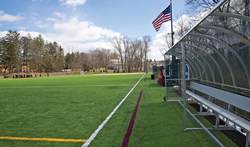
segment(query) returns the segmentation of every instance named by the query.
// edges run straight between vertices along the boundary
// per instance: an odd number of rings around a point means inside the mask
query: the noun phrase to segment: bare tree
[[[91,50],[89,54],[90,61],[91,61],[90,65],[92,65],[93,69],[105,68],[104,69],[106,70],[111,60],[111,51],[108,49],[94,49],[96,50]]]
[[[162,36],[162,37],[166,44],[167,48],[171,48],[172,44],[171,33],[167,33]]]
[[[190,13],[195,13],[200,12],[207,9],[212,7],[216,5],[220,0],[185,0],[186,5],[187,7],[187,11]]]
[[[130,38],[129,38],[125,36],[124,38],[123,36],[123,40],[124,52],[124,58],[125,62],[124,60],[125,68],[124,70],[127,72],[128,71],[127,67],[128,68],[127,66],[129,49],[131,45],[131,41]]]
[[[139,71],[142,71],[143,59],[144,54],[143,53],[143,46],[140,44],[138,51],[139,63]]]
[[[80,61],[81,67],[83,70],[84,71],[89,71],[90,59],[90,54],[88,53],[82,53],[84,52],[80,53]]]
[[[65,57],[66,63],[66,68],[74,70],[76,69],[76,52],[77,52],[74,46],[68,46],[67,48],[68,52]]]
[[[142,44],[143,46],[143,53],[144,67],[144,72],[147,67],[147,55],[150,50],[149,45],[151,41],[151,37],[149,36],[143,36]]]
[[[28,34],[26,38],[24,35],[21,39],[22,56],[22,64],[26,66],[29,64],[27,63],[31,61],[31,52],[32,42],[32,38],[30,34]],[[26,68],[24,72],[28,72]]]
[[[150,46],[151,38],[150,36],[143,36],[143,38],[141,39],[131,39],[128,37],[115,37],[115,39],[113,41],[113,45],[117,52],[121,60],[122,65],[122,69],[126,71],[127,72],[132,72],[134,68],[137,71],[142,71],[146,69],[147,65],[147,55],[150,50]]]
[[[102,49],[102,63],[101,61],[102,67],[106,68],[104,69],[106,70],[108,66],[111,61],[111,51],[108,49]]]
[[[123,40],[122,42],[122,37],[118,37],[116,36],[112,42],[113,43],[113,47],[115,48],[118,53],[119,57],[121,61],[122,67],[122,69],[124,69],[123,58],[123,53],[122,44]]]
[[[184,12],[179,12],[181,13],[177,14],[178,21],[177,19],[175,27],[177,28],[175,29],[177,29],[175,34],[175,38],[179,40],[184,34],[185,36],[186,31],[187,33],[189,29],[190,30],[193,25],[194,23],[195,25],[196,20],[194,19],[192,19],[192,17],[188,15],[183,13]]]
[[[133,65],[136,72],[138,72],[140,68],[140,61],[141,61],[139,52],[141,44],[140,46],[139,44],[138,48],[135,53],[134,58],[134,62],[133,60],[134,64],[135,65]],[[139,39],[139,41],[140,41],[140,40]]]
[[[97,58],[97,53],[98,55],[97,50],[91,50],[89,51],[90,53],[90,59],[91,63],[90,64],[92,69],[96,69],[99,68],[98,65],[98,61],[96,60]]]
[[[111,57],[109,58],[113,59],[117,59],[118,57],[118,55],[116,51],[115,51],[111,53]]]
[[[135,61],[134,56],[135,58],[136,50],[137,52],[141,44],[141,40],[137,39],[134,40],[129,42],[131,43],[129,48],[128,50],[128,54],[127,59],[128,57],[127,61],[128,59],[128,72],[132,72],[134,67],[133,68],[133,64]]]
[[[175,29],[174,36],[175,40],[179,40],[193,25],[194,23],[195,25],[196,20],[195,20],[191,17],[190,16],[185,14],[182,12],[176,15],[178,16],[175,17],[179,18],[175,21]],[[165,44],[164,48],[162,48],[161,47],[160,52],[163,54],[169,50],[172,46],[172,44],[171,33],[167,33],[163,35],[162,38],[166,44]]]

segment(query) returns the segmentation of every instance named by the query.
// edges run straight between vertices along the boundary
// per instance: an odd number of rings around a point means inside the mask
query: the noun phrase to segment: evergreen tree
[[[31,68],[37,72],[38,70],[38,72],[42,72],[45,67],[45,64],[43,60],[43,57],[45,53],[45,42],[41,34],[40,34],[35,38],[33,40],[33,47],[31,53],[32,51],[32,57]]]
[[[9,72],[14,72],[14,68],[16,68],[17,72],[20,72],[21,68],[21,56],[20,39],[20,34],[15,31],[10,30],[3,39],[3,48],[2,53],[3,51],[2,57],[4,69],[9,69]]]
[[[28,65],[32,58],[31,54],[32,44],[32,39],[30,34],[28,34],[26,38],[26,36],[21,37],[21,42],[22,58],[22,65],[24,66],[28,66]],[[24,70],[24,72],[29,72],[26,70]]]

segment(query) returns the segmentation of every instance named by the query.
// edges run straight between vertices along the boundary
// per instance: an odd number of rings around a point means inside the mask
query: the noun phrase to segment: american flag
[[[158,31],[163,23],[164,23],[171,20],[171,19],[170,4],[165,10],[161,12],[158,16],[152,23],[156,31]]]

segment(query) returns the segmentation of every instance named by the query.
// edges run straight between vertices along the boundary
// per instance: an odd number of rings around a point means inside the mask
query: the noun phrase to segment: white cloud
[[[45,21],[57,21],[57,19],[49,17],[45,19],[47,20]]]
[[[8,32],[9,31],[0,31],[0,38],[5,36]]]
[[[62,19],[66,19],[67,15],[65,13],[55,12],[54,11],[54,15]]]
[[[54,23],[53,27],[57,33],[58,34],[47,34],[47,37],[52,38],[64,47],[65,51],[68,51],[68,48],[73,47],[78,49],[76,50],[82,52],[86,52],[90,50],[90,49],[101,48],[113,49],[110,39],[116,36],[120,36],[120,33],[112,31],[112,30],[96,26],[92,23],[88,21],[81,21],[77,19],[79,18],[73,17],[70,18],[66,19],[62,22],[58,21]]]
[[[20,26],[19,25],[18,30],[26,30],[28,28],[26,27]]]
[[[0,11],[0,21],[9,21],[13,22],[14,21],[18,21],[22,19],[24,18],[18,15],[16,16],[9,14],[7,14],[2,11]]]
[[[80,5],[84,5],[85,4],[87,0],[59,0],[59,3],[60,1],[62,5],[70,5],[74,6],[74,11],[76,8],[76,6]]]
[[[52,14],[57,17],[55,18],[50,17],[46,18],[46,21],[52,21],[56,22],[60,20],[63,21],[65,21],[67,19],[67,15],[65,13],[55,12]]]
[[[64,43],[59,45],[62,45],[64,47],[64,51],[67,52],[71,52],[73,47],[74,51],[84,52],[88,52],[92,49],[101,48],[107,49],[111,49],[112,50],[113,48],[112,43],[107,41],[97,41],[95,42],[87,43],[81,44],[83,43]]]
[[[92,23],[87,21],[81,21],[77,19],[79,18],[73,17],[67,18],[67,16],[65,16],[65,20],[58,20],[60,19],[50,18],[45,19],[48,21],[52,21],[53,25],[52,29],[51,27],[53,33],[42,33],[38,32],[26,31],[22,29],[18,32],[23,36],[27,36],[28,32],[33,37],[35,37],[41,34],[45,40],[52,42],[56,41],[59,44],[64,48],[65,54],[68,50],[68,48],[77,48],[77,51],[83,52],[87,52],[91,49],[100,48],[112,49],[113,47],[110,41],[111,39],[112,38],[116,36],[120,36],[120,33],[112,31],[112,30],[96,26]],[[34,24],[41,28],[44,27],[48,27],[45,22],[45,25],[43,21],[38,21]],[[6,33],[0,32],[0,37],[5,35],[7,32]],[[63,19],[64,15],[59,15],[59,13],[54,13],[58,16],[62,16]]]
[[[57,31],[61,32],[60,37],[61,35],[60,39],[65,40],[72,42],[92,41],[95,40],[106,38],[112,38],[115,36],[119,36],[120,34],[109,29],[102,28],[97,26],[94,26],[91,22],[85,21],[79,21],[76,17],[72,17],[67,20],[68,21],[60,22],[56,22],[53,26]]]
[[[74,48],[74,51],[84,52],[88,52],[91,49],[102,48],[109,49],[113,49],[112,43],[110,41],[102,40],[98,40],[91,42],[87,43],[75,42],[74,41],[66,40],[65,39],[62,35],[63,34],[50,34],[28,31],[20,31],[18,32],[22,35],[20,36],[27,36],[28,32],[32,37],[36,37],[40,34],[42,35],[44,39],[50,42],[54,42],[55,41],[64,48],[64,52],[66,53],[73,50],[71,49]],[[0,31],[0,37],[5,35],[8,32],[2,33]],[[4,35],[1,35],[2,34]]]
[[[33,37],[33,38],[38,36],[40,34],[44,37],[45,36],[47,36],[41,33],[32,31],[19,31],[20,35],[23,36],[27,36],[28,34],[32,35],[30,36]]]
[[[44,39],[50,42],[54,42],[55,41],[64,48],[66,54],[69,48],[74,48],[78,50],[76,51],[83,52],[87,52],[91,49],[100,48],[113,49],[112,43],[110,41],[113,37],[118,36],[120,36],[120,33],[118,32],[113,31],[109,29],[94,25],[94,23],[88,21],[84,21],[80,20],[76,17],[70,17],[63,13],[55,12],[54,14],[53,12],[53,17],[49,17],[45,19],[47,21],[32,20],[37,27],[42,28],[48,27],[51,26],[50,31],[50,33],[43,32],[43,33],[39,32],[29,31],[27,31],[27,28],[19,27],[19,33],[23,36],[27,36],[28,32],[32,37],[36,37],[40,34],[42,35]],[[7,32],[6,31],[4,32],[0,32],[0,37],[4,37]],[[0,13],[2,13],[1,10]]]
[[[158,60],[162,60],[164,59],[163,55],[165,52],[166,48],[166,44],[161,36],[159,34],[157,37],[157,34],[154,40],[152,40],[150,48],[151,49],[150,53],[149,58],[153,60],[155,59]]]
[[[150,59],[155,60],[163,60],[164,58],[163,54],[168,50],[167,44],[166,43],[163,38],[163,35],[167,34],[165,33],[170,33],[171,31],[171,26],[170,22],[166,22],[168,23],[164,23],[161,27],[161,31],[155,35],[154,40],[152,40],[152,42],[150,48],[151,46],[151,51],[149,57]]]
[[[43,21],[39,21],[34,23],[36,24],[35,25],[40,28],[42,29],[43,28],[47,28],[48,26],[49,25],[42,22]]]

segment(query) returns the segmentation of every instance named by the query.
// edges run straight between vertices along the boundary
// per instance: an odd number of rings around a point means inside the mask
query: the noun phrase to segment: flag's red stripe
[[[165,17],[155,23],[153,24],[156,25],[165,21],[167,21],[171,20],[171,17]]]
[[[159,23],[158,24],[154,24],[155,29],[156,28],[160,27],[163,23],[169,21],[169,19],[165,19],[167,20],[163,20]]]
[[[156,28],[160,28],[163,23],[168,21],[172,19],[163,19],[162,21],[157,24],[154,24],[155,29]]]
[[[137,112],[138,108],[141,98],[141,97],[143,90],[141,90],[138,100],[136,105],[132,116],[130,121],[129,126],[127,130],[127,132],[125,136],[122,144],[121,147],[127,147],[128,145],[128,141],[129,143],[130,136],[132,132],[133,127]]]
[[[164,14],[162,13],[158,14],[160,15],[152,22],[155,23],[156,22],[164,16]]]
[[[162,13],[159,14],[159,15],[152,23],[156,31],[158,31],[163,23],[164,23],[171,20],[171,13],[165,15]]]
[[[159,24],[163,24],[161,23],[171,20],[171,16],[165,16],[163,17],[159,20],[153,23],[154,26]]]
[[[165,16],[163,14],[162,16],[158,18],[158,19],[153,22],[153,24],[157,24],[163,19],[164,19]]]
[[[159,22],[164,19],[171,19],[171,14],[163,15],[162,13],[161,17],[157,18],[153,21],[153,24],[155,24]]]

